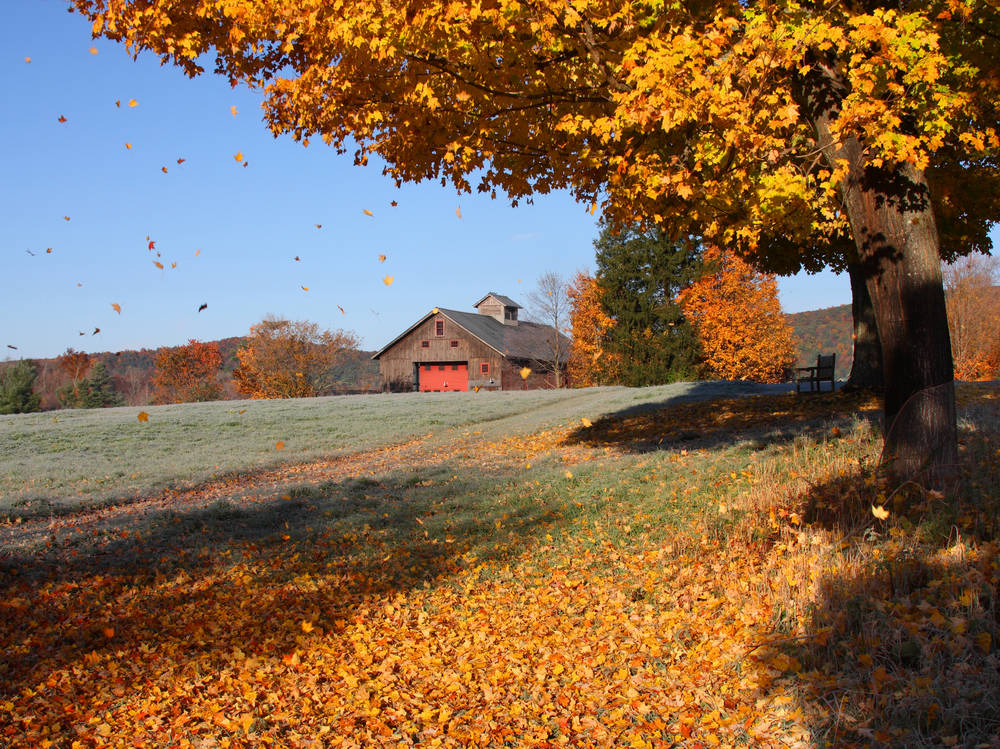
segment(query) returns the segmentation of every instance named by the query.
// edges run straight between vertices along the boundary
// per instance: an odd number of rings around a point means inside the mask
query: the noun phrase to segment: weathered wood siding
[[[443,315],[439,314],[429,318],[386,351],[379,357],[382,388],[386,390],[412,390],[414,386],[414,363],[440,363],[463,362],[468,364],[468,385],[470,390],[478,386],[482,389],[499,388],[502,357],[497,352],[469,334],[462,328]],[[436,335],[436,323],[439,319],[444,322],[444,331],[442,336]],[[488,373],[482,374],[483,363],[488,365]],[[458,346],[452,347],[451,341],[457,341]],[[425,340],[428,346],[421,345]]]

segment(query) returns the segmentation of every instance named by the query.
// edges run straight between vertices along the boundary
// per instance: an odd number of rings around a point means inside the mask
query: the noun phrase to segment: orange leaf
[[[132,144],[128,142],[127,142],[124,144],[127,150],[129,150],[132,148]]]
[[[386,275],[383,279],[384,284],[387,286],[391,286],[394,280],[394,276]]]
[[[309,291],[309,287],[303,286],[301,286],[302,289],[307,292]]]
[[[346,313],[343,307],[339,305],[336,305],[339,310],[340,310],[341,314],[346,314]]]
[[[238,151],[234,156],[234,160],[238,162],[242,162],[244,159],[243,160],[243,155],[241,151]]]
[[[24,59],[26,63],[31,63],[31,58],[27,56]]]
[[[457,218],[462,219],[462,215],[460,206],[456,208],[456,214]]]
[[[162,263],[158,261],[154,260],[153,263],[156,267],[162,270],[164,267]]]
[[[184,158],[178,158],[176,161],[177,164],[181,164],[185,162],[187,160]]]
[[[364,214],[368,216],[372,216],[374,215],[372,211],[368,209],[364,209],[363,212]]]
[[[520,376],[525,380],[531,375],[532,371],[529,367],[523,367],[520,371]]]
[[[166,174],[168,171],[167,167],[163,166],[165,167],[161,167],[161,171]]]
[[[300,625],[303,632],[308,633],[312,632],[314,629],[314,624],[306,620],[302,620],[301,625]]]
[[[89,48],[89,53],[93,55],[99,54],[97,48],[93,46]]]
[[[121,314],[121,306],[117,303],[112,303],[111,306],[118,314]]]
[[[129,100],[128,105],[131,108],[135,108],[138,104],[137,100],[133,98]]]
[[[65,116],[61,115],[60,115],[58,119],[58,122],[63,123],[67,122],[67,118]]]
[[[148,412],[142,411],[137,414],[137,420],[142,423],[147,423],[149,419]]]
[[[384,254],[378,254],[378,259],[380,263],[384,263],[387,258],[388,257]]]
[[[230,109],[231,109],[232,116],[237,116],[238,112],[236,105],[232,105]]]
[[[200,249],[196,249],[195,256],[196,257],[200,255],[201,249],[199,248]]]
[[[889,511],[882,506],[878,506],[872,505],[871,510],[873,515],[878,519],[883,520],[887,519],[889,515]]]
[[[277,441],[275,445],[275,449],[279,451],[284,449],[285,445],[286,444],[282,441]]]

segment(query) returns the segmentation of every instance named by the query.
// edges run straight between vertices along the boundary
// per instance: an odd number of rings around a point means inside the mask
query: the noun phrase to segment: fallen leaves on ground
[[[703,431],[727,422],[761,428],[767,413],[783,424],[783,400],[761,399],[740,416],[735,402],[677,406],[650,414],[604,417],[586,430],[603,434],[601,443],[576,439],[583,418],[546,432],[487,443],[467,431],[442,446],[423,442],[219,480],[204,487],[6,530],[36,539],[0,561],[0,630],[5,654],[0,669],[0,738],[15,745],[303,747],[440,746],[811,746],[819,734],[840,745],[905,744],[910,730],[951,732],[948,711],[976,701],[998,652],[991,608],[999,574],[995,544],[950,544],[917,559],[901,534],[839,539],[803,520],[813,488],[857,463],[857,454],[835,455],[805,482],[793,475],[808,448],[764,454],[702,445],[638,452],[664,424],[686,418]],[[877,543],[887,567],[872,577],[855,560]],[[869,446],[864,430],[842,421],[839,445]],[[846,401],[804,404],[805,410],[851,415]],[[901,720],[917,708],[925,729]]]

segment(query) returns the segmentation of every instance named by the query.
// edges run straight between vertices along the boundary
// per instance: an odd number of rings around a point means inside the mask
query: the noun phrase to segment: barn
[[[551,326],[518,319],[519,305],[507,296],[490,292],[473,306],[476,312],[467,312],[442,308],[433,309],[372,356],[379,364],[382,389],[386,391],[409,391],[434,392],[480,390],[517,390],[555,387],[557,361],[565,385],[565,361],[571,341]]]

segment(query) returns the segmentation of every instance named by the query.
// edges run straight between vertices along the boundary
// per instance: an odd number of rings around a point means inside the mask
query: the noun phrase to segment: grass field
[[[17,747],[638,746],[1000,746],[1000,664],[997,617],[1000,390],[995,384],[960,388],[962,483],[951,497],[887,483],[877,469],[880,441],[877,404],[860,395],[722,397],[751,387],[697,384],[638,390],[617,388],[489,396],[402,396],[156,408],[142,425],[132,409],[76,414],[65,423],[43,415],[0,422],[4,437],[21,434],[3,458],[6,523],[0,527],[0,744]],[[114,477],[97,489],[86,465],[117,465],[126,472],[147,461],[139,478]],[[75,478],[60,478],[61,457],[81,462]],[[64,452],[46,452],[60,434]]]

